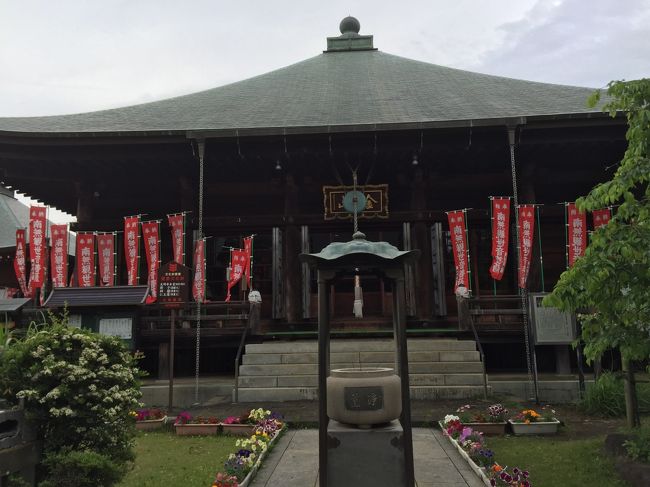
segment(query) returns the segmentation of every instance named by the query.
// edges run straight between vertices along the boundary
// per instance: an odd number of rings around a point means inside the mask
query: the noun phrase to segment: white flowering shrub
[[[99,453],[122,465],[132,457],[132,444],[135,432],[134,421],[129,413],[140,406],[139,373],[134,358],[119,339],[69,327],[55,317],[52,324],[30,334],[23,340],[17,342],[0,357],[0,394],[10,400],[24,398],[27,415],[38,429],[44,441],[45,456],[71,448]]]

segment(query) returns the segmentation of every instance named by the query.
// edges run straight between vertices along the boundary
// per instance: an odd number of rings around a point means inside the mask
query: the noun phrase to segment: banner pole
[[[569,267],[569,254],[568,233],[569,229],[568,228],[568,203],[566,202],[562,204],[564,204],[564,210],[565,232],[565,255],[566,269],[570,268]]]
[[[491,236],[493,240],[494,238],[494,227],[493,206],[493,198],[495,198],[491,196],[489,197],[490,207],[490,222]],[[497,294],[497,288],[496,279],[492,278],[493,290],[493,295],[496,296]]]
[[[113,252],[113,272],[112,285],[115,286],[117,285],[117,234],[116,232],[112,232]]]
[[[464,222],[465,230],[465,245],[467,257],[468,282],[468,290],[471,296],[472,290],[472,280],[471,261],[471,257],[469,245],[468,225],[467,216],[467,209],[463,209]]]
[[[251,235],[251,246],[250,261],[249,265],[250,285],[250,290],[254,289],[253,288],[253,277],[254,247],[254,235]]]
[[[136,285],[140,285],[140,266],[141,262],[140,249],[140,242],[142,231],[142,226],[141,215],[137,215],[138,219],[137,245],[136,257],[137,259],[136,281]]]
[[[98,252],[98,236],[97,238],[98,233],[97,232],[93,232],[93,251],[94,249],[93,256],[93,286],[94,288],[97,284],[97,272]]]
[[[537,218],[538,238],[539,258],[540,265],[541,285],[541,291],[545,293],[545,283],[543,261],[543,252],[541,228],[540,209],[540,205],[535,205],[536,214]]]
[[[181,257],[182,261],[182,265],[186,265],[186,212],[182,212],[181,214],[182,220],[182,255]]]

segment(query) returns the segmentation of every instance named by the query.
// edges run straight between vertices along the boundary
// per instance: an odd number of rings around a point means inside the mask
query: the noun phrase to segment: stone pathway
[[[253,482],[251,487],[318,487],[318,431],[314,429],[307,430],[290,430],[277,442],[276,446],[267,458]],[[481,487],[485,485],[479,480],[459,454],[442,435],[439,431],[426,428],[413,428],[416,487]]]

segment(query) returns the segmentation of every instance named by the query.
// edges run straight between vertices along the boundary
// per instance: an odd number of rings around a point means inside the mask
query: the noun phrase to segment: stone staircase
[[[318,392],[317,359],[317,341],[286,341],[247,345],[239,371],[239,402],[273,402],[297,400],[316,400]],[[441,339],[408,339],[411,399],[457,399],[475,397],[483,394],[483,366],[475,342],[471,340]],[[331,368],[395,367],[395,342],[390,339],[333,339],[330,346]]]

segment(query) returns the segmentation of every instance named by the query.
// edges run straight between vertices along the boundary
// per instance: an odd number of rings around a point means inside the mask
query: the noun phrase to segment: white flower
[[[453,415],[446,415],[444,419],[443,424],[446,425],[450,422],[453,421],[458,421],[461,419],[457,416]]]

